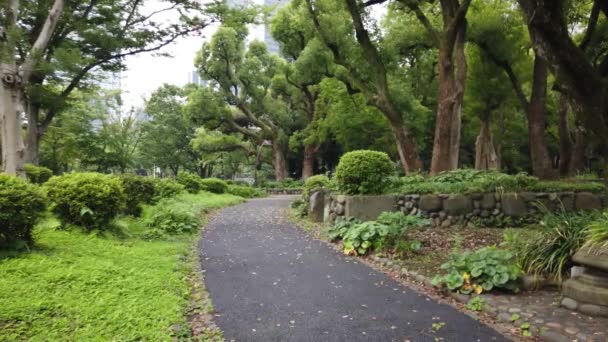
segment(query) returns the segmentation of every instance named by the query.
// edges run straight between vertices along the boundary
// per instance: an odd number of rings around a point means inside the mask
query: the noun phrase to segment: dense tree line
[[[231,9],[218,2],[202,8],[186,1],[171,2],[167,10],[181,9],[198,16],[185,17],[174,27],[151,26],[151,19],[142,13],[139,0],[101,5],[102,1],[81,2],[47,1],[29,2],[16,11],[12,0],[3,8],[2,69],[3,74],[2,127],[3,167],[6,172],[19,173],[24,162],[43,163],[59,172],[78,167],[96,168],[103,171],[158,167],[174,174],[186,170],[202,175],[266,174],[271,167],[273,178],[304,177],[332,170],[342,152],[364,148],[388,151],[404,173],[426,171],[433,174],[461,167],[529,172],[544,179],[584,172],[603,172],[608,161],[608,104],[605,80],[608,75],[608,7],[600,0],[523,1],[485,0],[294,0],[279,10],[257,8]],[[217,20],[220,27],[201,48],[194,64],[207,86],[162,86],[145,102],[146,121],[130,122],[127,113],[113,119],[109,109],[102,119],[81,107],[96,70],[119,70],[125,55],[158,49],[185,33]],[[248,24],[260,23],[271,11],[270,31],[280,45],[280,55],[271,54],[261,41],[247,42]],[[22,136],[16,108],[24,108],[27,118],[24,144]],[[86,140],[86,151],[59,161],[58,150],[82,149]]]

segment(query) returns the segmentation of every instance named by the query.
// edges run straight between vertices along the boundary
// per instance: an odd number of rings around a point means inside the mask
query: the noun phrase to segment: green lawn
[[[140,238],[143,232],[143,223],[133,219],[123,219],[118,221],[126,234],[120,237],[84,233],[77,230],[67,231],[57,230],[58,223],[53,219],[48,219],[36,228],[36,247],[32,252],[0,258],[0,340],[32,340],[37,341],[62,340],[138,340],[163,341],[171,339],[171,325],[185,323],[184,311],[188,302],[190,290],[185,278],[191,268],[187,255],[196,239],[194,235],[174,237],[169,241],[146,241]],[[202,193],[197,195],[180,195],[179,200],[199,208],[215,208],[241,202],[242,198],[230,195],[219,195]],[[144,210],[144,217],[150,215],[154,210],[153,206]]]

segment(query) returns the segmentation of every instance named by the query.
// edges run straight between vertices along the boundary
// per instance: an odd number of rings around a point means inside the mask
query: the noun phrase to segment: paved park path
[[[315,240],[287,221],[284,210],[295,197],[275,196],[269,198],[252,200],[244,204],[224,209],[209,223],[200,246],[206,285],[218,316],[215,321],[223,331],[226,341],[432,341],[439,337],[443,341],[508,341],[497,332],[448,306],[439,304],[407,287],[403,286],[351,257],[342,256],[322,242]],[[434,333],[431,324],[444,322],[444,326]]]

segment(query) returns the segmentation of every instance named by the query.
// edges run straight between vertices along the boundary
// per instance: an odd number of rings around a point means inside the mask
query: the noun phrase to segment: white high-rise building
[[[263,41],[267,46],[269,52],[277,54],[279,53],[279,45],[272,36],[270,30],[270,25],[266,24],[262,25],[253,25],[249,27],[250,32],[246,42],[248,43],[255,39]],[[225,0],[227,5],[233,7],[245,7],[249,4],[255,4],[267,6],[273,8],[273,13],[286,4],[291,0]]]

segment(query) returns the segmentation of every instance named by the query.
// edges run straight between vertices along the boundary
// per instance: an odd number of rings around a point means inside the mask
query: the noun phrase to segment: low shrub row
[[[196,194],[201,191],[206,191],[218,194],[226,193],[228,189],[228,183],[220,179],[216,178],[202,178],[197,175],[190,173],[183,173],[178,174],[176,178],[177,182],[183,185],[186,190],[190,193]]]
[[[165,179],[161,180],[131,175],[114,176],[95,173],[73,173],[52,177],[44,183],[46,171],[28,174],[29,182],[7,175],[0,175],[0,249],[31,245],[33,228],[49,207],[63,225],[75,225],[90,230],[94,229],[101,230],[107,229],[111,221],[120,214],[139,216],[142,204],[151,204],[164,198],[170,198],[182,192],[184,187],[173,180]],[[32,183],[43,183],[40,187]]]

